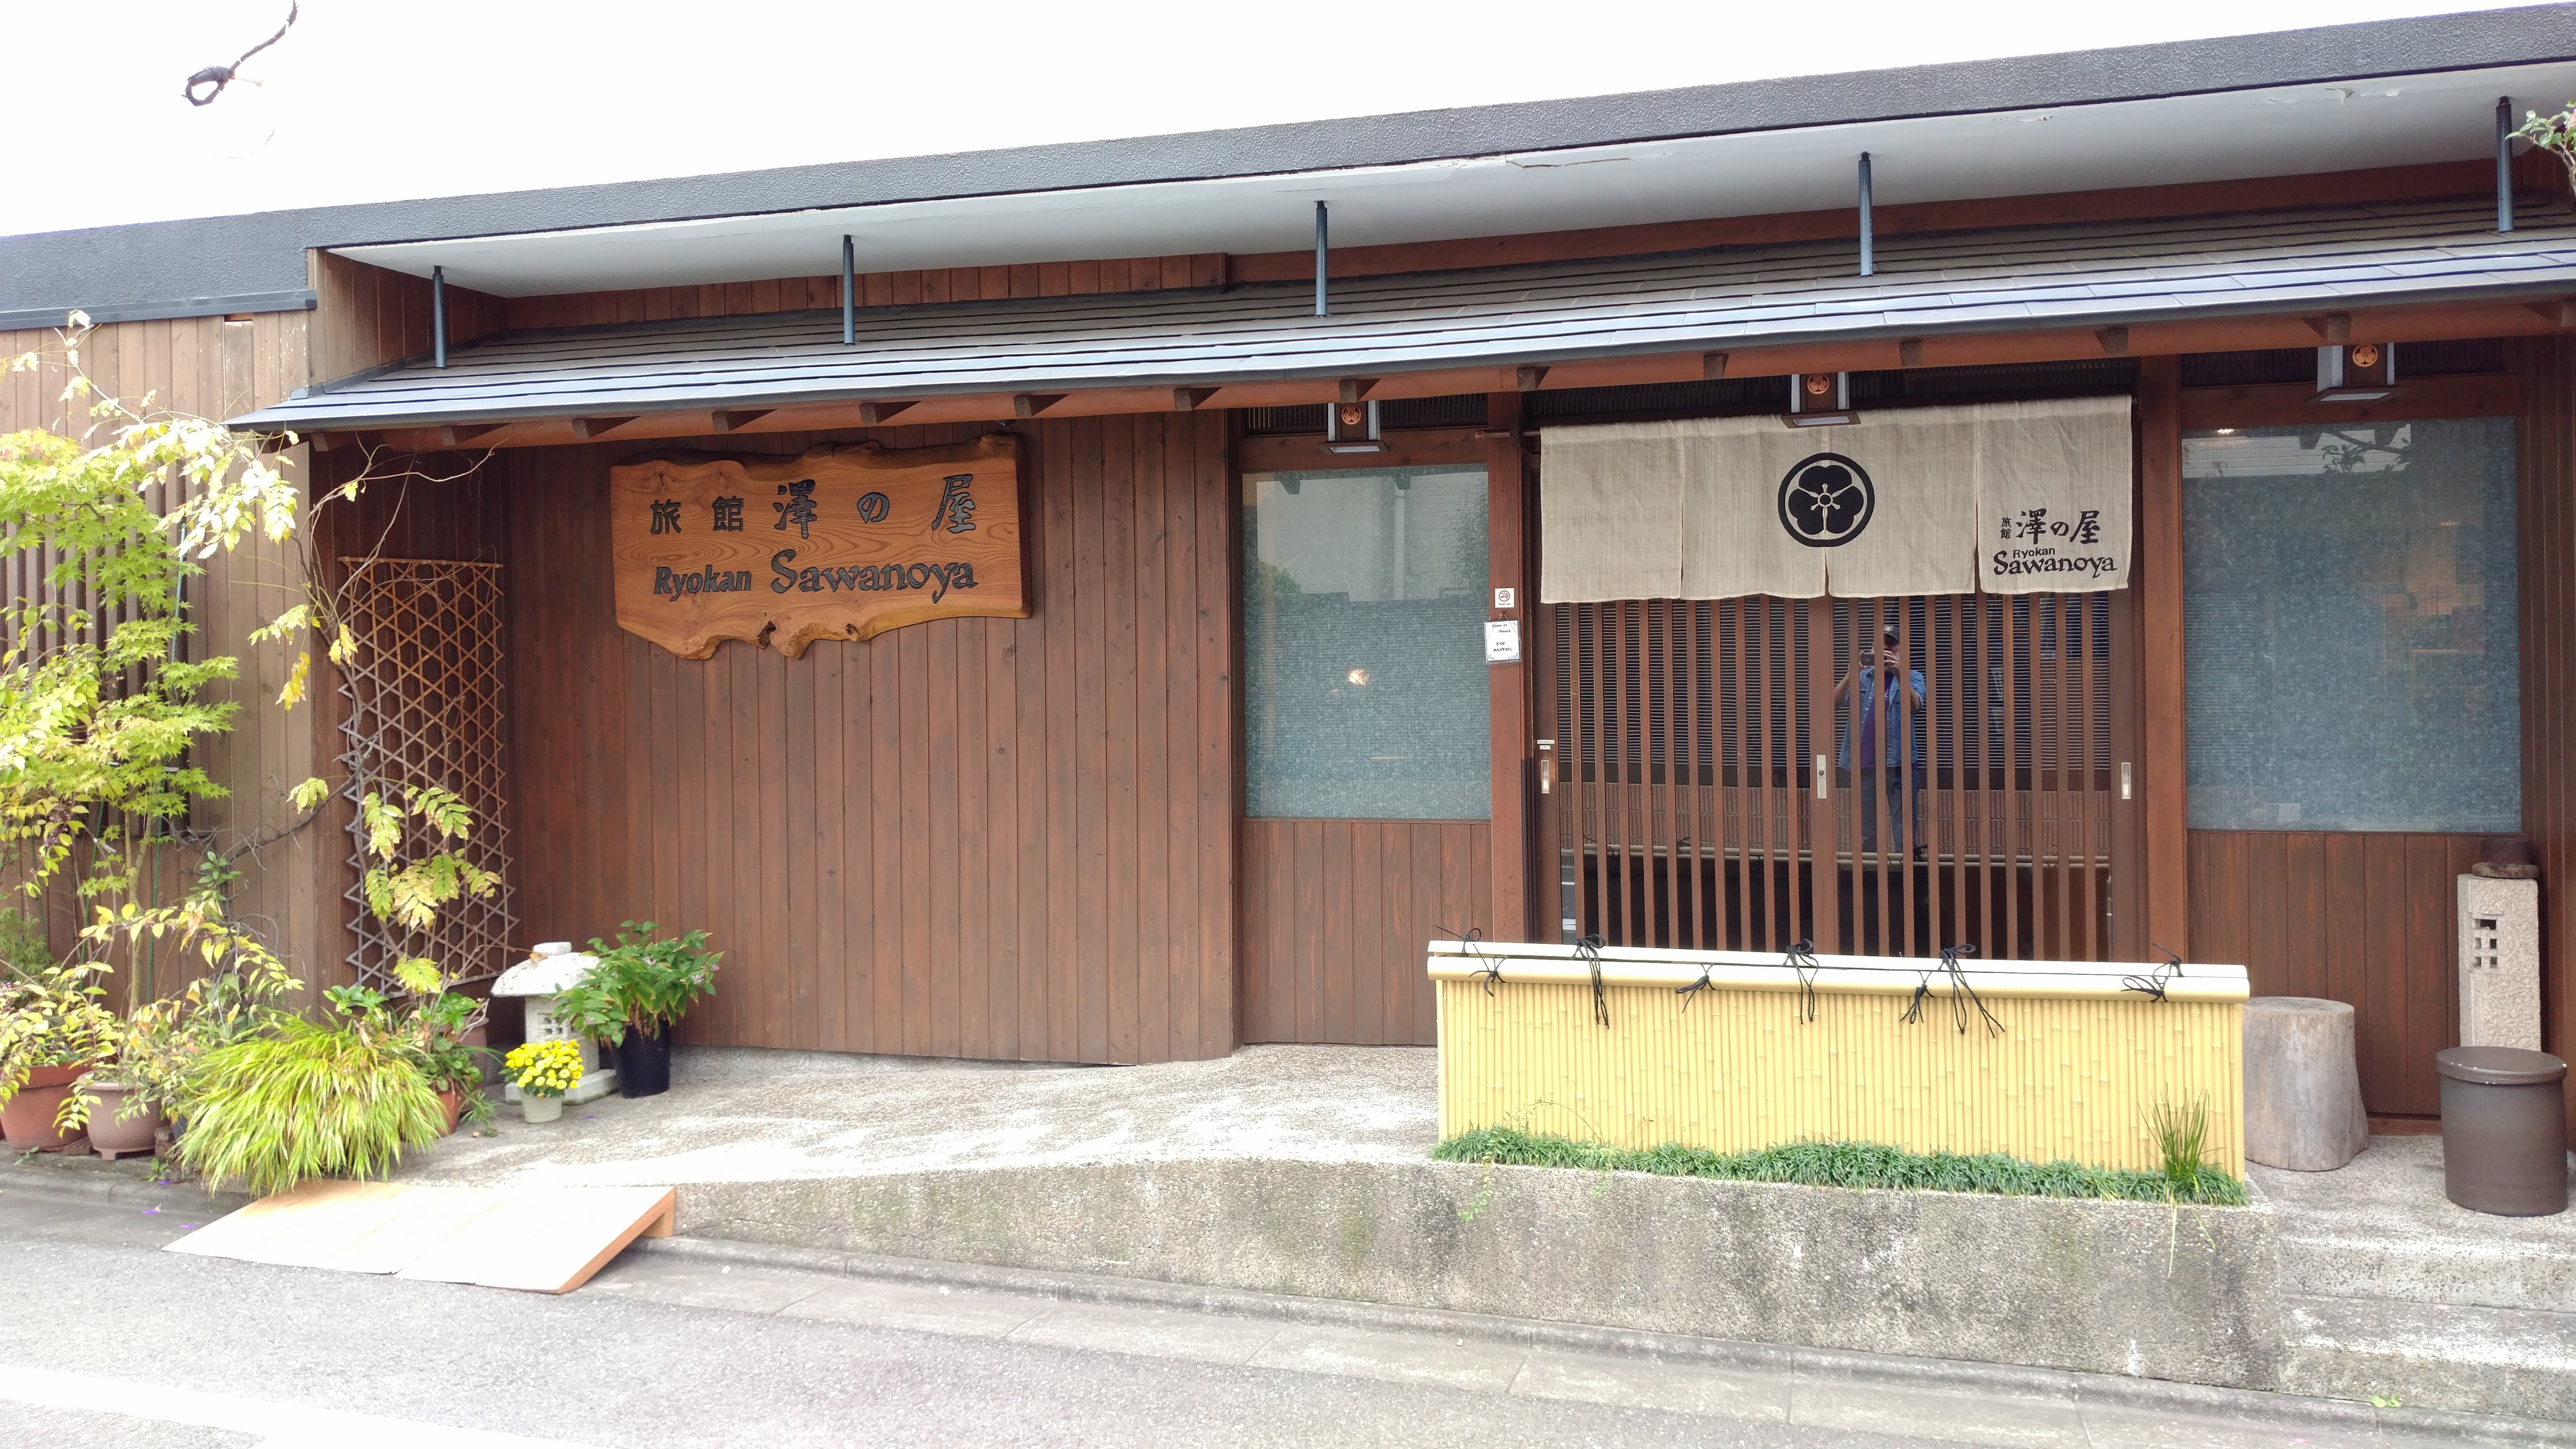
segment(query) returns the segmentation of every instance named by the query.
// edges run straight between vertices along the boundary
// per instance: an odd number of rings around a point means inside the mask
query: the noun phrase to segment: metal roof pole
[[[2497,232],[2510,234],[2514,229],[2513,198],[2510,161],[2511,117],[2511,97],[2499,97],[2496,109],[2496,178]]]
[[[846,346],[855,344],[854,288],[855,257],[853,236],[846,234],[842,237],[841,283],[842,342]]]
[[[1314,316],[1329,316],[1327,257],[1328,253],[1328,235],[1327,204],[1320,200],[1315,203],[1315,251],[1314,284],[1315,289]]]
[[[447,365],[447,309],[443,266],[433,266],[432,282],[434,367],[444,369]]]
[[[1874,276],[1874,254],[1872,178],[1871,154],[1862,152],[1858,161],[1859,276]]]

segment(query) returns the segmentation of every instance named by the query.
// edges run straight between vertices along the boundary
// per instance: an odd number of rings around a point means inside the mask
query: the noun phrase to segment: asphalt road
[[[2042,1395],[1962,1394],[1428,1333],[1095,1303],[631,1252],[578,1293],[558,1297],[230,1262],[156,1251],[186,1230],[180,1215],[118,1199],[60,1196],[13,1186],[0,1192],[0,1446],[230,1449],[234,1446],[587,1446],[880,1444],[1497,1445],[1887,1446],[1909,1444],[2288,1446],[2388,1445],[2379,1435],[2089,1407]]]

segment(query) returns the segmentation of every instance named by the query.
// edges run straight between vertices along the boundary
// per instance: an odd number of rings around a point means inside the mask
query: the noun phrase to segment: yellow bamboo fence
[[[1503,1126],[1641,1149],[1675,1142],[1729,1153],[1803,1140],[1881,1143],[1920,1152],[2003,1153],[2034,1161],[2067,1159],[2102,1168],[2160,1169],[2157,1112],[2206,1108],[2208,1163],[2242,1175],[2242,1015],[2249,988],[2243,966],[2191,964],[2179,970],[2137,964],[1923,959],[1603,948],[1595,962],[1570,945],[1432,942],[1428,966],[1437,1001],[1442,1136]]]

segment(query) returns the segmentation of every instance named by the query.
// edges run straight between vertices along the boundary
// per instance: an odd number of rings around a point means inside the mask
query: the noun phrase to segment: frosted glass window
[[[2186,435],[2183,488],[2189,822],[2196,829],[2518,832],[2520,779],[2513,424],[2508,418],[2320,427],[2266,427]]]
[[[1490,817],[1488,668],[1481,651],[1488,571],[1485,474],[1481,468],[1386,468],[1246,476],[1244,483],[1244,625],[1247,812],[1252,816],[1375,819],[1484,819]]]

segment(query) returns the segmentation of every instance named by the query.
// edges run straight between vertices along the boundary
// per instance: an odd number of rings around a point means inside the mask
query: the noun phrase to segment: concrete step
[[[2545,1419],[2576,1420],[2576,1314],[2352,1297],[2284,1297],[2284,1347],[2279,1388],[2295,1394],[2363,1400],[2394,1395],[2408,1407],[2457,1410]]]
[[[2537,1218],[2500,1217],[2459,1208],[2445,1199],[2441,1138],[2379,1136],[2345,1168],[2312,1174],[2253,1166],[2248,1176],[2260,1200],[2275,1211],[2279,1231],[2281,1289],[2290,1296],[2404,1300],[2427,1304],[2576,1313],[2576,1213]]]
[[[2510,1241],[2347,1233],[2317,1229],[2286,1213],[2281,1217],[2280,1246],[2283,1290],[2293,1295],[2410,1301],[2418,1304],[2529,1310],[2555,1314],[2576,1313],[2576,1220],[2556,1219],[2563,1227],[2555,1240],[2535,1235]]]

